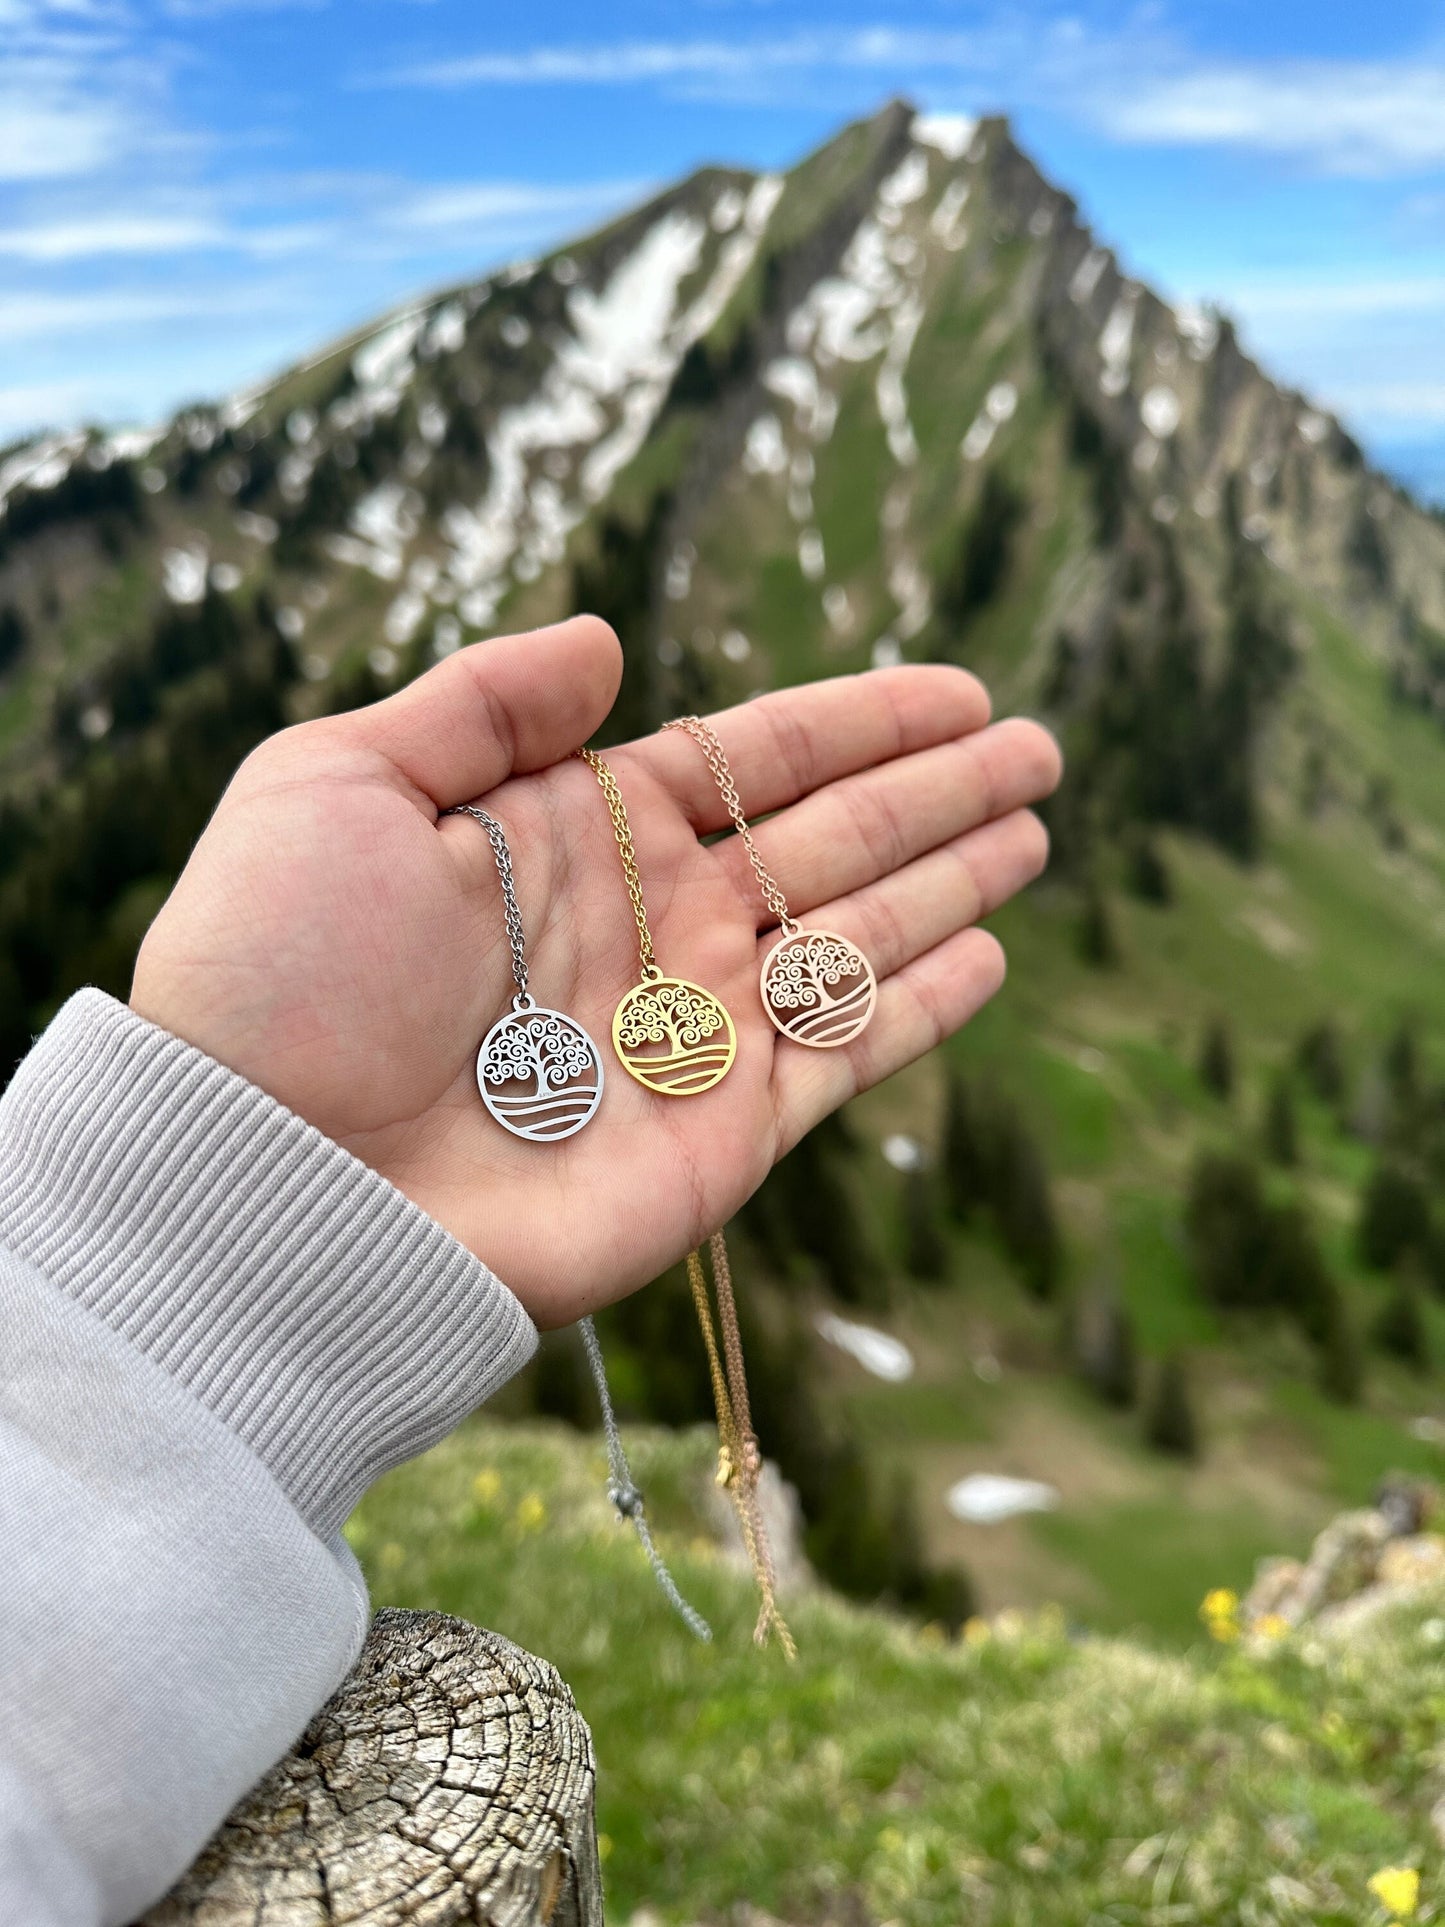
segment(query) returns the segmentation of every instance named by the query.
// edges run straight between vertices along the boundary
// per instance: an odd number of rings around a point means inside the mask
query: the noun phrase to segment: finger
[[[904,1068],[966,1024],[1003,984],[1006,969],[1003,949],[991,932],[975,927],[956,933],[881,983],[874,1019],[853,1043],[829,1052],[795,1049],[781,1041],[775,1059],[780,1099],[780,1155],[841,1104]]]
[[[966,833],[864,889],[821,905],[810,916],[811,925],[842,935],[860,948],[881,981],[966,927],[990,915],[1042,873],[1048,857],[1048,835],[1034,812],[1021,808]],[[777,931],[769,931],[758,940],[759,965],[777,941]]]
[[[978,729],[989,720],[989,700],[983,685],[967,671],[946,665],[920,664],[869,672],[775,692],[707,718],[722,742],[747,817],[769,814],[839,778]],[[626,748],[671,792],[699,835],[725,828],[730,819],[698,744],[680,731],[668,730]]]
[[[778,881],[794,915],[812,915],[817,906],[862,888],[971,828],[1050,795],[1062,772],[1059,750],[1051,734],[1035,723],[1015,718],[837,782],[757,827],[753,835],[766,865]],[[734,838],[717,849],[746,901],[756,906],[761,924],[765,913],[742,839]]]
[[[485,794],[512,773],[532,771],[558,761],[584,742],[606,718],[621,680],[621,651],[613,631],[597,617],[579,616],[550,627],[475,644],[454,654],[390,698],[325,723],[334,736],[378,752],[407,782],[441,810]]]

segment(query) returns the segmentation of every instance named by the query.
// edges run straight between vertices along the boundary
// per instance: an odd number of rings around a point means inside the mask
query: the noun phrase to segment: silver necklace
[[[535,1141],[554,1141],[577,1133],[597,1111],[603,1084],[603,1067],[596,1045],[583,1027],[566,1014],[538,1004],[530,993],[524,927],[515,891],[510,848],[499,823],[479,806],[465,805],[443,811],[442,815],[468,815],[482,825],[490,841],[500,881],[516,991],[511,1008],[486,1034],[478,1051],[477,1076],[480,1093],[489,1112],[509,1133]],[[630,1520],[663,1594],[699,1640],[712,1638],[708,1623],[683,1598],[651,1535],[641,1491],[635,1486],[611,1402],[600,1342],[590,1315],[580,1320],[584,1348],[601,1409],[609,1463],[608,1493],[620,1519]]]
[[[510,850],[500,824],[480,807],[462,804],[441,814],[470,816],[484,828],[490,841],[503,894],[504,914],[516,990],[511,1007],[487,1032],[477,1052],[476,1073],[481,1098],[491,1116],[511,1134],[531,1141],[554,1142],[575,1135],[593,1118],[600,1104],[605,1076],[597,1045],[579,1023],[564,1012],[539,1004],[530,992],[523,923],[515,891]]]

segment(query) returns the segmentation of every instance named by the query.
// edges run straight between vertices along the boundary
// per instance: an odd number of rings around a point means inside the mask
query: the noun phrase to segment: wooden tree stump
[[[589,1731],[556,1669],[497,1636],[441,1614],[385,1611],[376,1616],[356,1668],[292,1750],[238,1806],[184,1878],[136,1927],[449,1927],[601,1927],[603,1917],[594,1817],[595,1767]]]

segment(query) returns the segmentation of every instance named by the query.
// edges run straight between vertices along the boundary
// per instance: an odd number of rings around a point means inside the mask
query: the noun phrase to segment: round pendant
[[[598,1048],[583,1027],[564,1013],[517,998],[513,1008],[488,1031],[477,1054],[477,1080],[482,1099],[494,1119],[512,1134],[534,1141],[554,1141],[571,1136],[585,1126],[599,1107],[603,1085],[603,1068]]]
[[[874,1013],[878,986],[868,959],[850,942],[828,931],[804,929],[785,934],[766,956],[761,973],[760,988],[764,1008],[776,1028],[791,1040],[815,1048],[832,1048],[848,1043],[862,1031]]]
[[[631,1076],[655,1092],[668,1095],[694,1095],[709,1090],[719,1082],[733,1063],[736,1052],[736,1033],[729,1013],[710,992],[686,980],[658,975],[635,986],[621,1000],[613,1017],[612,1038],[618,1057]]]

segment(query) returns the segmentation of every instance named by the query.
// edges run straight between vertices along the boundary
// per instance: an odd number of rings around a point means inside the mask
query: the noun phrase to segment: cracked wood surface
[[[376,1615],[357,1666],[284,1760],[240,1803],[183,1879],[135,1927],[430,1927],[603,1927],[593,1805],[595,1770],[590,1734],[567,1687],[552,1667],[497,1636],[445,1615],[387,1610]]]

